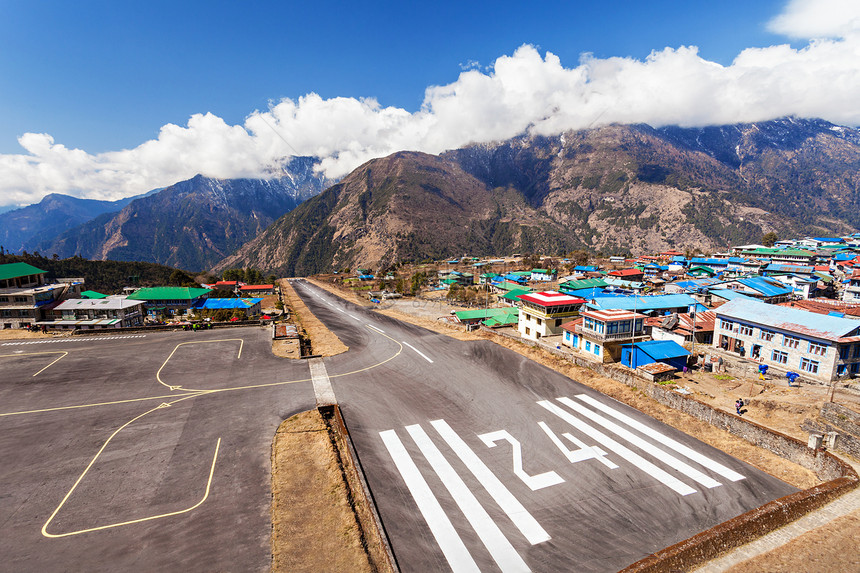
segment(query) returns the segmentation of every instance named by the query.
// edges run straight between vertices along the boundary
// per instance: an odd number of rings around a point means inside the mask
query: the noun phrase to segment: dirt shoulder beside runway
[[[311,342],[312,354],[323,356],[333,356],[348,351],[348,347],[342,343],[338,337],[323,325],[321,321],[315,317],[297,294],[288,280],[281,279],[279,283],[285,299],[285,303],[290,309],[297,323]]]
[[[348,489],[325,421],[317,410],[310,410],[296,415],[283,422],[277,431],[273,445],[272,464],[272,569],[273,573],[288,572],[346,571],[373,572],[367,552],[363,544],[360,527],[349,500]]]

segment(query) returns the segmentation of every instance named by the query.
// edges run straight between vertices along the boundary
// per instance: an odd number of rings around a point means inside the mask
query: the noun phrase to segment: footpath
[[[785,526],[703,565],[693,570],[700,573],[719,573],[741,569],[752,571],[816,571],[860,571],[860,557],[856,552],[856,543],[860,529],[860,489],[855,489],[828,504]],[[842,544],[842,538],[849,540],[850,544],[843,547],[829,547],[834,539],[838,545]],[[842,456],[843,461],[851,465],[860,474],[860,465]],[[843,520],[847,516],[851,516],[851,520]]]

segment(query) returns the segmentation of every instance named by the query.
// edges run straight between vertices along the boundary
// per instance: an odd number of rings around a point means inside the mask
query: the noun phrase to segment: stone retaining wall
[[[823,421],[804,420],[801,429],[810,433],[824,434],[834,432],[838,435],[835,448],[856,458],[860,459],[860,415],[849,408],[833,403],[824,403],[820,415]]]

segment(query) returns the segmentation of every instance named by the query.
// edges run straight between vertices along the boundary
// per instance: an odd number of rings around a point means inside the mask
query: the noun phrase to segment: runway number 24
[[[506,430],[493,431],[477,436],[489,447],[496,447],[497,442],[507,441],[512,449],[513,473],[533,491],[562,483],[566,481],[554,471],[550,471],[535,475],[528,474],[523,468],[521,443]],[[598,447],[588,446],[568,433],[561,434],[563,437],[579,447],[575,450],[569,449],[555,433],[543,422],[538,422],[541,428],[571,463],[575,463],[586,460],[595,458],[611,468],[619,467],[604,458],[606,453]]]

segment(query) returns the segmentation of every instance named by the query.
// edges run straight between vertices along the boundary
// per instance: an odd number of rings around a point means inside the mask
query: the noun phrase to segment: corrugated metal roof
[[[562,288],[566,291],[594,288],[602,288],[607,286],[607,282],[601,278],[591,278],[577,281],[568,281],[561,284],[559,288]]]
[[[709,293],[713,295],[724,299],[729,301],[737,299],[755,300],[754,298],[737,291],[729,289],[715,288],[713,289],[709,289]]]
[[[533,293],[518,296],[519,300],[530,302],[534,304],[546,307],[585,303],[585,300],[555,291],[545,291],[541,292]]]
[[[766,266],[764,270],[766,272],[778,272],[787,273],[810,274],[814,271],[814,266],[798,265],[793,265],[775,264],[773,263]]]
[[[4,280],[32,275],[42,274],[47,272],[26,263],[20,262],[10,263],[0,265],[0,280]]]
[[[738,299],[730,301],[715,310],[718,317],[722,317],[755,323],[759,325],[792,332],[801,335],[827,340],[835,340],[842,337],[856,335],[860,329],[856,320],[824,315],[788,307],[767,304],[759,301]]]
[[[635,347],[655,360],[675,358],[685,356],[689,356],[690,352],[675,342],[670,340],[654,340],[636,343]],[[629,348],[631,345],[623,345]]]
[[[455,316],[460,320],[468,320],[480,318],[501,317],[501,316],[511,314],[518,315],[518,309],[510,307],[503,307],[501,308],[477,309],[471,310],[459,311],[455,312]]]
[[[618,309],[642,311],[653,310],[666,310],[691,306],[696,304],[695,299],[685,294],[669,294],[665,295],[641,296],[603,297],[595,297],[587,306],[592,309]]]
[[[136,300],[129,300],[128,298],[114,297],[106,297],[99,299],[68,299],[55,306],[53,310],[100,310],[98,309],[111,310],[124,309],[142,305],[144,301]]]
[[[739,279],[737,282],[749,288],[761,293],[764,297],[771,297],[782,296],[790,294],[792,290],[780,284],[768,280],[763,277],[751,277]]]
[[[211,292],[209,289],[188,287],[145,287],[136,291],[127,298],[134,300],[154,301],[159,300],[191,300],[207,294]]]
[[[195,308],[212,310],[225,309],[245,309],[250,308],[264,300],[261,298],[247,298],[243,299],[239,298],[211,298],[195,304]]]

